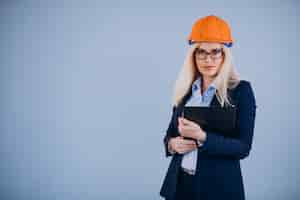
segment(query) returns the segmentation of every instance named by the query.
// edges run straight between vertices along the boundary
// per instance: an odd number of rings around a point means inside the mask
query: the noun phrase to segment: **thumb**
[[[192,125],[193,123],[193,122],[185,118],[182,118],[182,122],[187,125]]]

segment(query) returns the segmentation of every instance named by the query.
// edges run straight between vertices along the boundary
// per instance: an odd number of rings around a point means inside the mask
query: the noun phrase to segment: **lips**
[[[211,69],[215,68],[215,66],[205,66],[206,69]]]

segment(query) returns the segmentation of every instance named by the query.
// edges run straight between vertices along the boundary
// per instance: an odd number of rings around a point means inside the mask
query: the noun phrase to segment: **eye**
[[[211,51],[212,55],[216,55],[222,52],[222,49],[214,49]]]
[[[206,54],[206,51],[202,49],[196,49],[196,53],[199,54]]]

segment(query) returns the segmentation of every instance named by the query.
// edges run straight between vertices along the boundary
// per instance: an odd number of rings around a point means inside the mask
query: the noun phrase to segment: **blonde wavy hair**
[[[222,48],[224,53],[224,59],[221,65],[219,72],[215,78],[214,81],[216,88],[216,96],[218,100],[222,107],[226,105],[231,105],[230,100],[227,89],[233,89],[239,84],[240,80],[240,76],[235,68],[233,64],[233,60],[231,50],[227,47],[222,44]],[[180,71],[176,80],[172,99],[172,106],[178,106],[182,100],[185,95],[187,94],[190,89],[193,82],[197,79],[199,75],[201,75],[197,69],[196,64],[194,58],[194,53],[195,49],[201,46],[201,43],[194,43],[188,50],[183,66]]]

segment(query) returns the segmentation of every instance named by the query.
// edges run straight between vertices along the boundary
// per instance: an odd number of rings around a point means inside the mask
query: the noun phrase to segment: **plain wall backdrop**
[[[212,14],[219,16],[229,22],[235,42],[232,48],[235,65],[243,79],[250,81],[254,90],[258,107],[257,111],[253,145],[250,156],[241,162],[247,200],[283,200],[300,198],[299,185],[300,152],[299,147],[300,134],[299,111],[299,89],[296,80],[300,70],[298,62],[299,56],[299,1],[215,1],[75,1],[41,1],[1,0],[0,5],[0,41],[1,111],[0,154],[1,158],[0,171],[0,200],[50,200],[149,199],[160,199],[159,191],[170,160],[164,157],[163,137],[171,116],[171,98],[174,82],[181,67],[188,47],[186,39],[194,22],[199,18]]]

